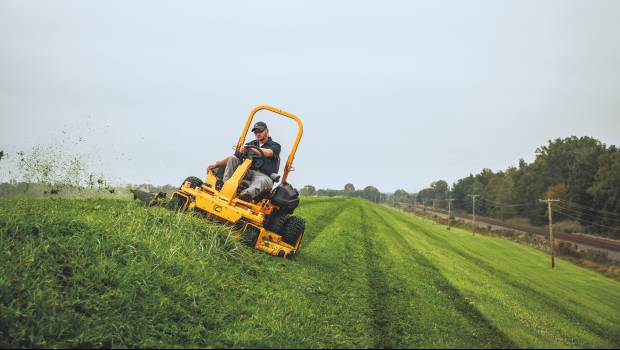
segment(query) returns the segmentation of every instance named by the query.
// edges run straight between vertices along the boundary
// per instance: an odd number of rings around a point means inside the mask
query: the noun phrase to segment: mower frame
[[[231,177],[217,191],[216,186],[218,179],[212,169],[207,169],[206,182],[201,186],[193,186],[189,181],[185,181],[179,190],[173,193],[172,199],[177,201],[179,210],[197,210],[213,220],[232,224],[235,230],[239,232],[245,242],[257,249],[273,255],[287,258],[295,255],[301,243],[303,232],[298,236],[295,244],[290,244],[284,241],[282,235],[265,229],[266,218],[280,209],[277,205],[272,204],[269,198],[262,199],[256,203],[243,201],[237,197],[238,187],[245,177],[252,164],[252,158],[246,158],[237,168]],[[243,145],[255,115],[258,111],[267,110],[277,114],[294,120],[298,126],[298,132],[284,168],[281,183],[285,184],[290,172],[294,170],[293,163],[297,149],[303,133],[303,126],[301,120],[296,116],[288,112],[266,105],[262,105],[253,109],[248,117],[243,130],[235,147],[236,152]]]

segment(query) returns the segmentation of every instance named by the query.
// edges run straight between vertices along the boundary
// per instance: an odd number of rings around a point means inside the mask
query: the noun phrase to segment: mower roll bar
[[[292,119],[297,122],[298,128],[298,132],[294,143],[285,165],[284,170],[282,177],[282,183],[286,183],[286,181],[288,174],[292,169],[292,165],[297,148],[303,133],[303,126],[301,120],[296,116],[292,114],[282,110],[266,105],[260,105],[251,111],[244,128],[242,133],[239,139],[235,149],[237,150],[244,145],[246,136],[249,130],[253,120],[254,116],[258,111],[263,110],[268,110],[272,112],[288,118]]]

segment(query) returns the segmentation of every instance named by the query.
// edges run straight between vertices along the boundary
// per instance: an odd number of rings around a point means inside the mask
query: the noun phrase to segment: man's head
[[[269,136],[269,131],[265,122],[260,121],[256,123],[255,124],[251,131],[255,134],[257,140],[261,143],[262,143],[266,142]]]

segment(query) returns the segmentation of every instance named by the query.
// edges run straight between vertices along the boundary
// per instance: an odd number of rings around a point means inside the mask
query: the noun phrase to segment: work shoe
[[[221,179],[217,179],[216,181],[215,188],[218,191],[220,191],[224,184],[224,183]]]
[[[247,202],[251,202],[253,197],[252,196],[251,194],[245,191],[244,191],[240,193],[238,197],[239,199]]]

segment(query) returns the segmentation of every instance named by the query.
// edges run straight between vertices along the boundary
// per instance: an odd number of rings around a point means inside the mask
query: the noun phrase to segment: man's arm
[[[281,148],[281,147],[278,143],[274,142],[271,142],[267,144],[269,148],[264,147],[260,149],[262,150],[265,157],[275,157],[279,155]],[[256,151],[258,154],[258,150],[253,150]]]
[[[274,154],[272,149],[267,148],[260,148],[263,153],[264,157],[273,157]],[[257,150],[253,149],[256,153],[260,153]]]
[[[224,166],[226,166],[228,161],[230,158],[230,156],[216,162],[213,164],[209,165],[207,169],[210,170]]]

